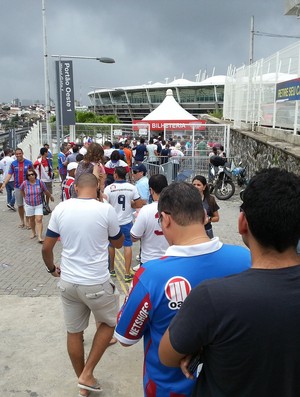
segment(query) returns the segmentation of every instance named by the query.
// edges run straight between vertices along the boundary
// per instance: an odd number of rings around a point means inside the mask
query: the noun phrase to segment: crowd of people
[[[196,174],[191,182],[167,182],[166,176],[148,171],[141,159],[150,154],[154,166],[160,153],[153,147],[150,151],[141,139],[131,157],[126,153],[127,146],[86,142],[83,153],[76,149],[74,154],[71,145],[63,145],[60,154],[61,202],[53,209],[42,246],[42,255],[48,273],[58,278],[67,336],[67,350],[78,381],[79,395],[85,397],[92,392],[102,392],[102,385],[93,373],[107,347],[117,340],[124,346],[131,346],[143,339],[144,351],[143,388],[146,397],[188,396],[225,397],[255,396],[260,397],[295,397],[300,395],[300,265],[297,250],[300,234],[300,177],[279,168],[264,169],[253,176],[245,190],[239,216],[237,220],[239,232],[245,245],[236,246],[225,244],[213,234],[212,224],[219,221],[219,207],[214,197],[209,193],[205,176]],[[39,242],[43,240],[39,221],[41,203],[36,199],[44,194],[51,200],[50,186],[53,170],[52,160],[47,151],[41,149],[40,157],[34,164],[24,158],[22,150],[16,149],[16,160],[11,162],[1,190],[14,178],[15,197],[21,222],[23,228],[27,214],[32,239],[37,233]],[[113,279],[117,276],[114,266],[115,250],[124,247],[124,281],[132,284],[123,304],[119,309],[119,294]],[[91,349],[86,359],[83,334],[88,326],[91,312],[97,324]],[[136,269],[132,269],[132,245],[135,241],[140,243],[140,264]],[[59,239],[62,246],[60,265],[54,257],[53,249]]]

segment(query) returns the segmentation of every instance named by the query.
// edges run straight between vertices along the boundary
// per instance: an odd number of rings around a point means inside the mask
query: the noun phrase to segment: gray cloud
[[[300,21],[295,17],[284,16],[284,0],[254,0],[250,1],[232,0],[228,1],[220,0],[113,0],[109,1],[91,0],[84,2],[80,0],[46,0],[48,47],[48,54],[61,54],[95,56],[108,56],[116,59],[116,65],[104,65],[91,60],[74,60],[75,97],[87,103],[86,93],[95,87],[110,87],[139,84],[161,81],[168,77],[169,81],[184,74],[185,78],[194,79],[199,70],[207,69],[210,75],[215,66],[215,74],[225,74],[230,63],[238,67],[248,62],[249,54],[250,15],[255,15],[255,30],[279,34],[298,35]],[[14,98],[44,99],[43,41],[41,0],[2,0],[3,11],[5,10],[0,27],[0,55],[0,101],[9,101]],[[296,40],[262,37],[255,36],[255,59],[266,57]],[[54,76],[54,59],[49,56],[49,70],[51,85],[51,96],[55,99]]]

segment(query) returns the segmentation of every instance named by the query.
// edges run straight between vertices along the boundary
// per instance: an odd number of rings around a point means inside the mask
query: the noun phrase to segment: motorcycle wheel
[[[208,183],[209,191],[210,194],[212,194],[214,189],[214,185],[212,183]]]
[[[233,182],[231,181],[225,181],[222,187],[222,183],[219,184],[215,187],[214,192],[215,196],[220,200],[226,200],[232,197],[235,192],[235,186]]]

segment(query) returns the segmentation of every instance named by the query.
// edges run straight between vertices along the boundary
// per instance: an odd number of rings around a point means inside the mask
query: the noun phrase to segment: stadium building
[[[88,108],[101,115],[114,115],[118,117],[121,123],[133,123],[134,120],[141,120],[161,104],[165,97],[167,89],[172,89],[175,100],[186,110],[193,115],[198,118],[203,114],[223,109],[224,90],[225,80],[226,76],[213,76],[199,82],[195,82],[184,79],[178,79],[168,83],[157,83],[145,85],[122,87],[107,89],[96,89],[88,93],[91,105]]]

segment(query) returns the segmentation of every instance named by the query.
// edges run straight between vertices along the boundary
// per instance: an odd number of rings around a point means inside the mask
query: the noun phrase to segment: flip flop
[[[30,239],[33,239],[38,236],[36,234],[32,236],[31,235]]]
[[[95,384],[91,386],[80,383],[78,383],[78,387],[84,390],[92,391],[95,392],[99,393],[103,390],[99,382],[98,383],[97,379]]]
[[[43,244],[44,240],[39,240],[38,243]]]
[[[88,392],[87,394],[83,394],[80,392],[79,391],[78,397],[87,397],[91,394]]]
[[[25,225],[24,224],[20,224],[19,226],[18,224],[18,228],[22,228],[21,229],[25,228]]]

